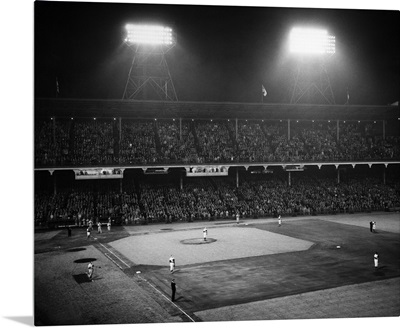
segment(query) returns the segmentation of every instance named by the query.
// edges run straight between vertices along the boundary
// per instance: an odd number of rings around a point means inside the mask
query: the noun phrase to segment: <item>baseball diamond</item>
[[[2,220],[16,226],[8,234],[16,246],[7,243],[2,249],[17,262],[2,261],[7,278],[2,280],[11,291],[5,294],[5,319],[19,320],[8,307],[20,308],[23,290],[19,283],[26,281],[25,261],[16,254],[22,248],[19,222],[26,207],[19,191],[34,191],[30,233],[34,238],[33,300],[34,324],[38,326],[77,325],[229,323],[273,325],[275,321],[314,319],[400,319],[400,150],[399,83],[399,10],[273,7],[269,4],[191,5],[62,1],[34,1],[34,71],[34,79],[26,79],[27,69],[6,82],[32,80],[34,116],[28,130],[24,128],[25,114],[21,103],[27,88],[20,87],[3,112],[13,114],[3,125],[11,129],[2,139],[13,149],[4,148],[3,178],[10,179],[12,188],[6,188],[4,207],[11,211]],[[12,21],[5,33],[26,47],[26,29],[15,33],[20,24]],[[25,169],[15,165],[33,163],[33,188],[26,187]],[[31,161],[14,157],[25,152],[12,142],[34,146]],[[3,53],[19,58],[12,45]],[[34,134],[26,139],[19,134],[33,128]],[[344,322],[333,320],[336,328]]]
[[[61,231],[55,236],[46,232],[35,234],[35,316],[37,325],[122,323],[253,320],[400,316],[400,284],[399,245],[400,221],[397,213],[378,213],[296,218],[286,218],[284,227],[278,227],[274,219],[245,220],[238,225],[235,221],[215,222],[208,223],[209,234],[215,237],[215,242],[202,245],[182,244],[182,240],[201,238],[202,222],[178,223],[163,231],[164,225],[116,227],[110,234],[100,234],[97,239],[86,241],[84,228],[75,228],[71,238]],[[92,283],[75,277],[85,271],[88,261],[93,261],[96,270]],[[372,235],[367,224],[373,216],[380,224],[381,230]],[[172,248],[177,268],[171,275],[167,262]],[[372,254],[378,248],[381,260],[378,271],[373,268]],[[175,302],[170,302],[170,282],[173,276],[177,286]],[[97,307],[88,309],[93,301]],[[69,289],[67,294],[60,291]]]

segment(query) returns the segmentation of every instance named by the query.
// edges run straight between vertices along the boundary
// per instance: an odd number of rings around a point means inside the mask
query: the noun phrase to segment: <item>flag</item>
[[[267,92],[264,86],[262,84],[262,91],[264,98],[267,94]]]
[[[56,76],[56,91],[58,95],[60,93],[59,88],[58,78]]]

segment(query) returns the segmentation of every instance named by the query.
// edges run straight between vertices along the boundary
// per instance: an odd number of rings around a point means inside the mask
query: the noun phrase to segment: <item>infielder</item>
[[[98,226],[98,233],[102,233],[101,223],[99,220],[97,224]]]
[[[203,238],[205,242],[207,238],[207,229],[206,226],[203,230]]]
[[[172,274],[175,268],[175,260],[171,254],[171,257],[169,259],[170,271]]]

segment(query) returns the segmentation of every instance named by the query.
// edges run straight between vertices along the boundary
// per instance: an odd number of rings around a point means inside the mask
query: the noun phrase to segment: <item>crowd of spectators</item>
[[[145,164],[157,162],[157,156],[155,138],[154,123],[150,121],[124,121],[122,122],[120,146],[119,153],[119,164]]]
[[[78,226],[97,221],[105,222],[110,218],[123,224],[130,224],[221,219],[226,218],[233,219],[237,213],[243,218],[270,217],[278,214],[291,216],[300,215],[346,213],[369,211],[378,211],[400,207],[399,186],[385,185],[379,179],[354,176],[339,183],[333,178],[325,178],[302,174],[293,178],[290,187],[285,179],[271,175],[243,178],[238,188],[230,178],[192,178],[181,188],[171,184],[142,183],[139,187],[122,192],[114,190],[94,190],[75,189],[59,191],[55,194],[35,193],[35,221],[37,225],[45,225],[55,221],[66,221]]]
[[[78,119],[71,121],[56,119],[44,121],[38,120],[35,124],[35,165],[56,165],[70,164],[75,165],[121,164],[128,165],[181,163],[185,164],[246,162],[292,162],[333,161],[388,160],[400,158],[399,136],[384,136],[376,124],[353,122],[340,122],[338,129],[336,121],[321,121],[315,122],[307,121],[292,121],[289,128],[286,121],[239,121],[236,128],[233,121],[182,120],[181,125],[176,121],[123,120],[120,126],[111,120],[88,120]]]
[[[262,128],[261,122],[248,122],[238,122],[238,134],[237,143],[238,153],[237,151],[238,160],[242,162],[260,162],[265,161],[269,158],[268,156],[272,153],[272,149],[271,144]]]
[[[71,122],[66,120],[59,120],[52,119],[50,120],[39,121],[35,123],[35,163],[54,166],[65,164],[68,158],[70,147],[70,143]]]
[[[210,121],[196,121],[195,129],[199,145],[199,153],[200,163],[209,163],[232,162],[235,157],[234,145],[230,137],[228,129],[225,121],[216,122]]]
[[[178,122],[172,121],[173,122],[161,121],[157,123],[158,129],[158,133],[160,141],[160,153],[161,157],[160,161],[166,163],[199,163],[199,158],[196,149],[194,136],[191,127],[191,121],[183,121],[180,129]]]
[[[71,164],[77,165],[90,164],[115,164],[114,157],[114,140],[113,125],[111,121],[106,121],[93,120],[85,122],[75,122],[74,127],[74,133],[72,149],[72,153],[70,157]]]

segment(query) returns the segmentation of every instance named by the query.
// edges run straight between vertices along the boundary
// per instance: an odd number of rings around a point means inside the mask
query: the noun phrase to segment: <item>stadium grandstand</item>
[[[35,227],[84,226],[90,222],[111,220],[118,224],[142,224],[202,220],[233,219],[237,213],[243,218],[310,215],[398,210],[400,206],[399,168],[400,164],[398,106],[272,104],[170,101],[51,99],[37,98],[35,102],[35,150],[34,154],[35,176]]]

